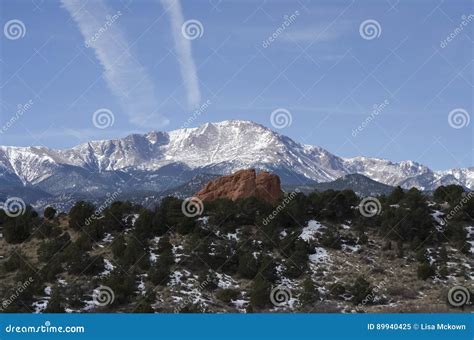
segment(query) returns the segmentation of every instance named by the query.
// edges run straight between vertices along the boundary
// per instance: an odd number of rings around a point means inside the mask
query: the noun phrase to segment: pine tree
[[[250,301],[252,307],[263,308],[270,304],[270,292],[271,286],[269,282],[259,275],[254,279],[254,281],[251,292]]]
[[[49,206],[44,210],[44,216],[45,218],[50,220],[53,219],[56,214],[56,210],[53,207]]]
[[[65,313],[65,310],[64,305],[65,301],[63,297],[63,295],[59,287],[60,286],[53,286],[51,296],[49,301],[47,307],[44,312],[47,313]]]
[[[303,285],[303,291],[300,297],[301,302],[305,305],[311,305],[315,303],[319,297],[319,292],[316,288],[312,279],[308,277],[304,280]]]

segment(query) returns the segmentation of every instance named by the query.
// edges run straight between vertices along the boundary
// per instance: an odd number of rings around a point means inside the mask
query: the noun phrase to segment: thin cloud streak
[[[168,11],[170,18],[172,32],[176,51],[179,60],[181,75],[186,89],[188,105],[192,108],[195,108],[199,106],[201,99],[199,84],[196,67],[192,55],[191,42],[182,35],[182,25],[184,24],[184,20],[180,0],[161,0],[163,7]]]
[[[118,26],[120,18],[110,23],[111,16],[120,12],[113,13],[105,4],[103,0],[98,0],[86,2],[75,0],[61,0],[62,5],[69,13],[78,26],[85,41],[94,51],[97,58],[104,69],[104,78],[111,91],[119,100],[131,123],[138,125],[161,127],[169,123],[166,118],[155,112],[159,105],[158,101],[155,96],[155,88],[149,76],[144,68],[133,55],[131,51],[127,49],[130,45],[125,36]],[[110,24],[107,24],[108,19]]]

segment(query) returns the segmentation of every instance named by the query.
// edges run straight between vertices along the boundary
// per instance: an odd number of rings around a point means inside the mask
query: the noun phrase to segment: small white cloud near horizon
[[[69,13],[78,26],[87,46],[93,49],[97,58],[104,69],[104,78],[111,91],[119,100],[130,122],[139,126],[145,125],[149,126],[162,127],[169,123],[168,119],[155,111],[160,106],[155,94],[155,87],[145,69],[133,55],[129,48],[130,44],[118,25],[119,18],[111,23],[110,18],[115,14],[106,5],[103,0],[98,0],[87,2],[76,0],[61,0],[62,5]]]
[[[169,14],[171,25],[171,29],[174,41],[176,53],[177,53],[181,74],[184,84],[189,108],[194,109],[199,106],[201,99],[199,84],[195,63],[192,56],[191,41],[183,36],[182,31],[182,27],[184,23],[184,19],[182,11],[180,0],[161,0],[162,5]]]

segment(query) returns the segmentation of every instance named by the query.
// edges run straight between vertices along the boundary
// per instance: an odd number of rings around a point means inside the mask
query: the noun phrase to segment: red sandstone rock
[[[257,175],[255,169],[248,169],[244,170],[240,170],[231,175],[220,177],[210,182],[201,190],[195,196],[204,201],[211,201],[218,198],[228,198],[234,201],[240,198],[257,197],[270,203],[275,204],[283,195],[280,185],[280,180],[278,176],[267,172],[262,172]]]

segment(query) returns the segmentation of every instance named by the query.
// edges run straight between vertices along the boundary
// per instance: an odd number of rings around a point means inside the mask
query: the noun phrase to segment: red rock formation
[[[283,195],[280,185],[280,180],[278,176],[267,172],[262,172],[257,175],[255,169],[248,169],[238,171],[231,175],[220,177],[210,182],[201,190],[195,196],[204,201],[210,201],[219,198],[228,198],[234,201],[240,198],[257,197],[274,205]]]

